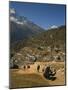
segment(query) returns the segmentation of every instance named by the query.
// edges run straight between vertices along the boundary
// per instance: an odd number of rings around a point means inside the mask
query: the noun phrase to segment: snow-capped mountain
[[[10,21],[21,25],[25,24],[27,20],[26,17],[22,16],[19,16],[17,15],[15,10],[14,9],[10,9]]]
[[[55,25],[53,25],[49,28],[54,29],[59,27]]]
[[[41,32],[45,30],[44,29],[35,24],[31,21],[26,18],[28,17],[20,16],[18,15],[14,9],[10,9],[10,19],[9,17],[10,25],[10,36],[11,42],[16,42],[17,41],[25,39],[23,38],[28,38]]]

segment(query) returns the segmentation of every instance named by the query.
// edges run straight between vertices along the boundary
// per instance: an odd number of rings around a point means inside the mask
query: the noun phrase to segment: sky
[[[66,6],[64,5],[62,5],[58,4],[60,5],[56,4],[47,4],[33,3],[18,2],[15,2],[13,1],[9,3],[9,8],[15,9],[17,14],[20,16],[25,16],[26,17],[33,22],[43,28],[46,29],[50,28],[52,25],[52,27],[55,26],[53,27],[58,26],[65,25],[65,16],[66,18],[65,10]]]

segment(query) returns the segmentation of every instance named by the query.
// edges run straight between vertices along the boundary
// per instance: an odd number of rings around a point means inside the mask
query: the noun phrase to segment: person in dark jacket
[[[37,70],[39,73],[40,67],[40,65],[37,66]]]
[[[52,71],[50,67],[51,66],[47,66],[45,70],[43,76],[44,74],[44,77],[50,80],[54,79],[55,73],[56,75],[56,70]]]

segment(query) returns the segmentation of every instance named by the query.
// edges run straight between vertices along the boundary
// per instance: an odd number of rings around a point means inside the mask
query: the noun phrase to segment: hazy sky
[[[10,6],[9,4],[10,8],[14,8],[16,11],[16,12],[18,15],[27,17],[27,18],[35,23],[40,26],[44,28],[48,28],[52,26],[53,25],[60,26],[61,25],[65,25],[65,5],[61,5],[49,4],[45,4],[31,3],[16,2],[10,2]]]

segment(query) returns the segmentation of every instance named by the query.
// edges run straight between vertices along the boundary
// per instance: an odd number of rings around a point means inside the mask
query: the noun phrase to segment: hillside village
[[[11,58],[12,68],[13,66],[13,64],[15,64],[19,66],[20,67],[22,65],[30,63],[41,62],[46,62],[53,61],[57,62],[58,60],[58,62],[62,61],[60,62],[65,61],[65,52],[61,50],[63,49],[55,47],[52,49],[52,48],[48,46],[49,47],[37,47],[39,48],[25,47],[23,48]],[[14,62],[15,63],[13,63],[13,62]]]

